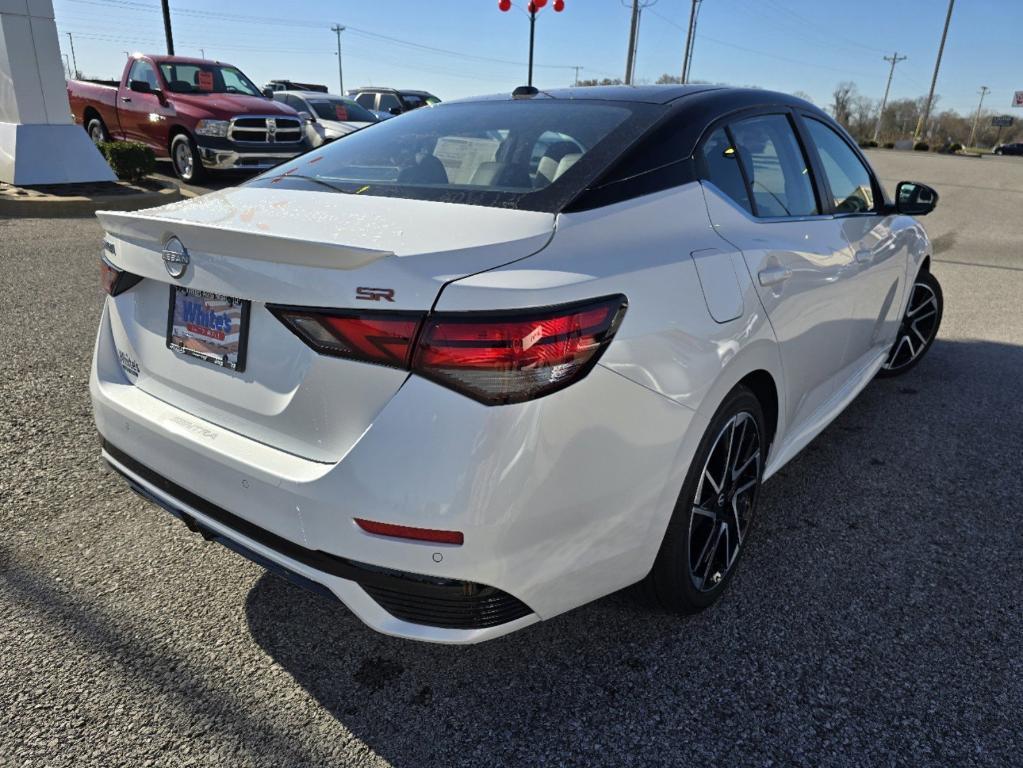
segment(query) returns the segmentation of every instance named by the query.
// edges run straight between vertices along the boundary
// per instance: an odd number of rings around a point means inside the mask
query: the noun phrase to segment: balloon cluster
[[[527,7],[527,11],[532,14],[547,6],[547,0],[529,0]],[[512,6],[512,0],[499,0],[498,5],[500,11],[505,12],[509,11]],[[561,12],[565,9],[565,4],[564,0],[554,0],[552,7],[555,12]]]

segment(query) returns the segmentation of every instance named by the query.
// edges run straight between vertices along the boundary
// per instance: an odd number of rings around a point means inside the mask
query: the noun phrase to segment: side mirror
[[[315,123],[317,121],[314,115],[307,111],[302,110],[297,113],[303,122],[310,122]]]
[[[263,96],[269,99],[274,99],[274,92],[275,92],[273,88],[268,86],[263,88],[261,92]]]
[[[938,193],[932,188],[920,182],[902,181],[897,184],[895,196],[895,208],[898,213],[906,215],[919,216],[926,215],[933,211],[937,204],[939,197]]]
[[[394,106],[396,107],[391,107],[388,111],[391,115],[395,115],[396,116],[402,114],[402,110],[401,107],[400,107]]]
[[[130,91],[148,94],[153,93],[153,90],[148,82],[144,80],[131,80],[129,84]]]

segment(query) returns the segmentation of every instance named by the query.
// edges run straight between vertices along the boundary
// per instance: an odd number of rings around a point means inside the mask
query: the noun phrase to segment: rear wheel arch
[[[778,430],[779,400],[778,387],[771,373],[764,369],[759,369],[748,374],[741,379],[736,386],[744,386],[754,393],[760,403],[763,413],[767,433],[765,437],[765,446],[769,449],[773,443]]]

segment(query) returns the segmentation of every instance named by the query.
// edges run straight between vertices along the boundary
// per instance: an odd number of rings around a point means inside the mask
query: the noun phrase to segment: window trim
[[[811,153],[794,109],[786,105],[775,104],[750,107],[733,111],[720,116],[706,126],[694,148],[692,158],[696,157],[710,137],[719,128],[724,128],[731,142],[735,144],[731,128],[733,124],[750,118],[769,115],[778,115],[786,118],[809,170],[810,181],[818,213],[786,216],[762,216],[750,212],[737,203],[734,207],[753,221],[766,223],[817,220],[825,220],[834,218],[833,207],[826,204],[825,190],[820,183],[821,168],[818,164],[816,149]],[[740,160],[739,165],[749,198],[754,212],[758,209],[745,168]]]
[[[812,148],[813,162],[816,168],[829,213],[836,218],[883,216],[889,207],[888,201],[872,167],[860,150],[838,123],[826,121],[819,116],[797,108],[792,115],[806,146]],[[849,212],[838,211],[835,202],[835,197],[830,185],[819,150],[809,131],[808,120],[814,120],[832,131],[852,152],[866,170],[871,183],[875,206],[869,211]]]

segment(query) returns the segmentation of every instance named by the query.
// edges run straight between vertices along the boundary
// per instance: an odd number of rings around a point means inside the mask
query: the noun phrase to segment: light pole
[[[532,88],[533,80],[533,69],[535,34],[535,24],[537,15],[547,4],[547,0],[529,0],[526,9],[530,22],[529,54],[528,71],[528,86]],[[499,0],[498,7],[501,12],[508,12],[513,6],[512,0]],[[553,10],[559,14],[565,9],[565,0],[555,0],[552,4]]]
[[[986,95],[991,90],[986,86],[981,86],[979,91],[980,95],[980,99],[975,117],[968,144],[968,147],[973,147],[979,119],[981,112],[983,101]]]
[[[933,98],[942,57],[952,14],[955,0],[949,0],[946,18],[940,43],[930,88],[924,112],[918,124],[915,138],[920,139],[924,134],[926,130],[933,102]]]
[[[894,73],[895,65],[901,61],[906,60],[906,56],[899,56],[896,50],[892,57],[885,56],[883,60],[892,62],[885,92],[882,101],[872,140],[877,143],[881,127],[884,111],[885,110]]]
[[[337,24],[336,24],[330,29],[335,32],[337,37],[337,51],[340,95],[344,96],[342,59],[341,34],[347,27]]]

